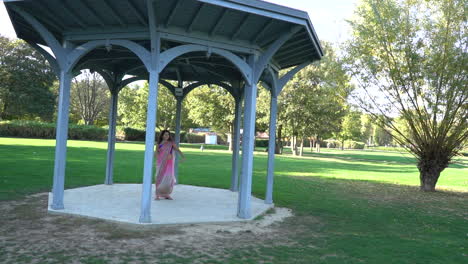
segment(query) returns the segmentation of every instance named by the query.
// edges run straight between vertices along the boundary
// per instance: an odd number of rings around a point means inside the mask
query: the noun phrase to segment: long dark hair
[[[163,142],[163,137],[166,132],[170,135],[169,136],[168,141],[172,141],[172,137],[169,130],[162,130],[160,133],[159,137],[158,138],[158,145],[161,144],[162,140]]]

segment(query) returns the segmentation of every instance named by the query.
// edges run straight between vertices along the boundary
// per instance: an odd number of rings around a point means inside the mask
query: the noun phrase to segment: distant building
[[[216,145],[218,144],[218,140],[217,133],[212,131],[211,128],[191,128],[190,127],[189,132],[195,134],[204,135],[205,137],[205,144],[210,145]]]
[[[191,133],[205,133],[212,132],[211,128],[190,128],[189,131]]]
[[[256,134],[256,138],[259,139],[264,139],[268,140],[269,138],[269,134],[266,132],[257,132]]]

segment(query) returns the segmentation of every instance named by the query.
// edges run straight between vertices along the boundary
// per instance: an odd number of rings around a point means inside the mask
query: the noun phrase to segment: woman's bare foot
[[[173,198],[169,196],[167,196],[166,199],[171,200],[173,200]]]

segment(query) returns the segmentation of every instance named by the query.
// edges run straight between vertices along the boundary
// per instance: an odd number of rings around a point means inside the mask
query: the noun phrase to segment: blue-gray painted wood
[[[179,97],[176,97],[176,118],[175,123],[176,121],[175,128],[175,144],[176,144],[178,148],[180,146],[180,142],[181,122],[182,102],[183,98]],[[175,158],[174,172],[176,179],[177,184],[179,181],[178,173],[179,169],[179,159],[180,159],[179,155],[176,155]]]
[[[77,14],[73,9],[69,7],[66,1],[58,1],[55,3],[65,14],[65,15],[73,20],[78,24],[80,28],[85,29],[87,26],[85,21],[80,17]]]
[[[146,26],[148,25],[148,23],[145,19],[144,17],[137,8],[131,0],[126,0],[127,4],[130,9],[142,24]]]
[[[263,1],[235,0],[236,1],[231,0],[227,1],[221,0],[196,0],[198,1],[208,3],[214,5],[222,6],[226,8],[247,12],[288,22],[296,24],[307,25],[307,20],[308,16],[306,12],[282,6],[269,3]],[[258,7],[262,6],[262,8]]]
[[[116,126],[117,114],[118,98],[118,94],[122,88],[129,84],[142,78],[138,77],[131,77],[124,80],[120,80],[123,78],[123,74],[116,74],[114,73],[110,74],[105,71],[99,70],[97,71],[105,80],[111,93],[111,99],[109,119],[108,147],[107,151],[106,170],[106,175],[105,179],[104,184],[109,185],[113,184],[114,155],[115,151],[116,137]]]
[[[277,82],[276,93],[276,95],[279,95],[283,89],[286,84],[291,80],[294,75],[307,66],[312,62],[306,62],[299,65],[294,68],[287,73],[282,76]]]
[[[159,75],[157,71],[150,71],[149,91],[147,111],[147,119],[146,130],[145,147],[144,164],[142,193],[141,204],[141,214],[139,219],[140,223],[151,223],[151,213],[150,209],[151,207],[152,187],[153,165],[155,137],[155,128],[157,112],[158,83]]]
[[[64,193],[65,170],[66,164],[67,138],[68,134],[69,105],[70,99],[70,91],[72,75],[68,72],[62,71],[60,75],[60,84],[58,108],[58,112],[56,134],[55,162],[54,166],[53,187],[52,191],[53,195],[53,199],[51,207],[56,210],[64,209],[64,201],[63,203]]]
[[[202,2],[201,4],[196,12],[194,17],[192,19],[187,28],[186,32],[188,33],[192,32],[192,28],[197,22],[200,16],[201,12],[205,6],[204,2],[203,4]]]
[[[225,58],[234,64],[242,74],[246,82],[250,84],[251,80],[251,67],[244,61],[239,57],[231,52],[224,50],[215,48],[211,48],[207,46],[189,44],[175,47],[165,51],[161,54],[159,67],[161,72],[172,60],[184,54],[197,51],[207,51],[211,50],[211,52],[221,56]]]
[[[121,46],[127,48],[137,55],[148,70],[151,68],[151,54],[144,47],[140,45],[135,42],[127,40],[96,40],[94,41],[90,41],[74,49],[67,57],[67,61],[66,70],[73,69],[77,62],[84,56],[92,50],[96,48],[101,46],[114,45]]]
[[[117,109],[118,101],[118,87],[109,87],[111,90],[111,102],[109,118],[108,144],[107,155],[106,169],[106,173],[105,184],[108,185],[113,185],[114,153],[115,153],[116,133]]]
[[[113,18],[119,22],[119,24],[123,26],[127,24],[122,20],[120,15],[119,14],[118,15],[116,10],[114,10],[113,5],[109,4],[108,1],[108,0],[101,0],[101,3],[105,5],[107,10],[111,15]]]
[[[165,80],[160,79],[159,82],[161,84],[167,88],[171,93],[174,97],[176,97],[175,92],[175,86],[172,85],[172,84]]]
[[[251,84],[246,86],[244,93],[245,99],[244,108],[245,106],[244,119],[244,125],[242,145],[242,169],[240,181],[238,208],[237,216],[243,219],[247,219],[251,217],[251,196],[253,164],[253,155],[255,140],[255,129],[256,109],[257,83],[253,80],[251,80]],[[254,72],[257,63],[255,56],[249,56],[249,64]]]
[[[43,56],[49,63],[57,77],[58,78],[60,78],[60,68],[58,64],[56,59],[48,52],[40,46],[33,42],[29,41],[26,40],[26,42]]]
[[[60,44],[53,35],[53,34],[48,31],[46,27],[45,27],[36,19],[31,15],[18,6],[12,5],[10,8],[23,17],[41,36],[47,44],[54,54],[57,62],[62,70],[66,69],[65,68],[65,63],[66,55],[65,51]]]
[[[181,6],[183,2],[182,0],[175,0],[176,2],[172,8],[164,25],[167,28],[170,24],[174,16],[177,11]]]
[[[239,189],[239,157],[240,131],[241,119],[241,115],[242,107],[241,109],[242,99],[239,95],[235,100],[235,110],[234,129],[233,134],[231,138],[233,147],[232,162],[231,179],[231,183],[230,190],[236,193]]]
[[[288,32],[283,33],[277,40],[275,40],[261,56],[258,60],[256,67],[255,76],[255,81],[258,82],[261,76],[262,72],[266,69],[272,58],[275,54],[281,47],[285,43],[296,33],[300,30],[300,27],[296,26],[295,26]]]
[[[253,54],[255,51],[260,49],[260,47],[247,42],[238,40],[228,41],[224,39],[216,37],[210,37],[207,35],[201,34],[195,31],[188,33],[185,30],[174,28],[167,29],[162,26],[157,29],[163,39],[178,42],[195,44],[209,46],[216,48],[224,49],[245,54]],[[96,40],[119,39],[146,40],[150,38],[150,32],[147,27],[128,27],[128,32],[116,32],[89,30],[81,30],[76,32],[72,31],[67,31],[64,35],[65,40],[79,41],[89,41]]]
[[[277,97],[272,94],[270,104],[270,111],[269,134],[268,155],[267,176],[266,187],[266,191],[265,204],[273,204],[273,192],[274,170],[274,164],[276,144],[276,130],[277,108]]]
[[[158,31],[161,32],[161,37],[166,40],[202,45],[209,46],[216,48],[224,49],[229,50],[233,52],[239,52],[245,54],[252,54],[256,51],[261,48],[248,42],[239,40],[235,40],[227,41],[226,39],[215,36],[211,37],[207,34],[199,33],[195,31],[188,33],[185,30],[174,28],[167,29],[163,27],[158,27]]]
[[[154,4],[153,0],[147,0],[148,18],[151,34],[150,67],[148,68],[149,72],[149,90],[147,112],[145,147],[144,161],[143,180],[142,188],[141,207],[139,222],[142,223],[151,223],[151,206],[152,188],[153,168],[154,152],[156,119],[157,115],[157,100],[158,96],[159,70],[158,68],[159,64],[161,44],[159,32],[158,34],[155,29],[156,18],[154,12]]]
[[[87,1],[75,1],[80,4],[81,4],[83,9],[89,12],[93,16],[95,20],[97,20],[99,24],[101,27],[105,27],[105,23],[104,22],[100,16],[101,15],[97,14],[95,10],[91,7]]]

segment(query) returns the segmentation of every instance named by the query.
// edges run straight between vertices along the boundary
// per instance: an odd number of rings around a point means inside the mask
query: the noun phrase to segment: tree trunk
[[[304,144],[304,137],[301,137],[301,145],[299,155],[300,156],[302,157],[303,156]]]
[[[231,124],[230,127],[231,134],[229,144],[229,151],[233,151],[233,146],[234,132],[235,134],[234,129],[234,124]]]
[[[295,137],[294,134],[291,138],[291,144],[290,142],[291,146],[291,151],[293,156],[295,156]]]
[[[341,150],[344,150],[344,140],[342,140],[341,143]]]
[[[418,163],[418,168],[420,172],[420,190],[427,192],[434,192],[436,184],[440,176],[440,174],[448,165],[448,160],[442,158],[442,160],[420,160]]]
[[[318,135],[316,138],[316,143],[315,141],[316,147],[316,152],[319,153],[320,153],[320,139]]]
[[[297,146],[297,136],[293,136],[292,145],[292,151],[294,156],[297,156],[298,155]]]
[[[282,154],[282,125],[279,125],[277,130],[277,139],[276,137],[277,143],[275,145],[275,154]]]
[[[313,152],[314,142],[314,141],[313,137],[309,137],[310,151],[311,152]]]

